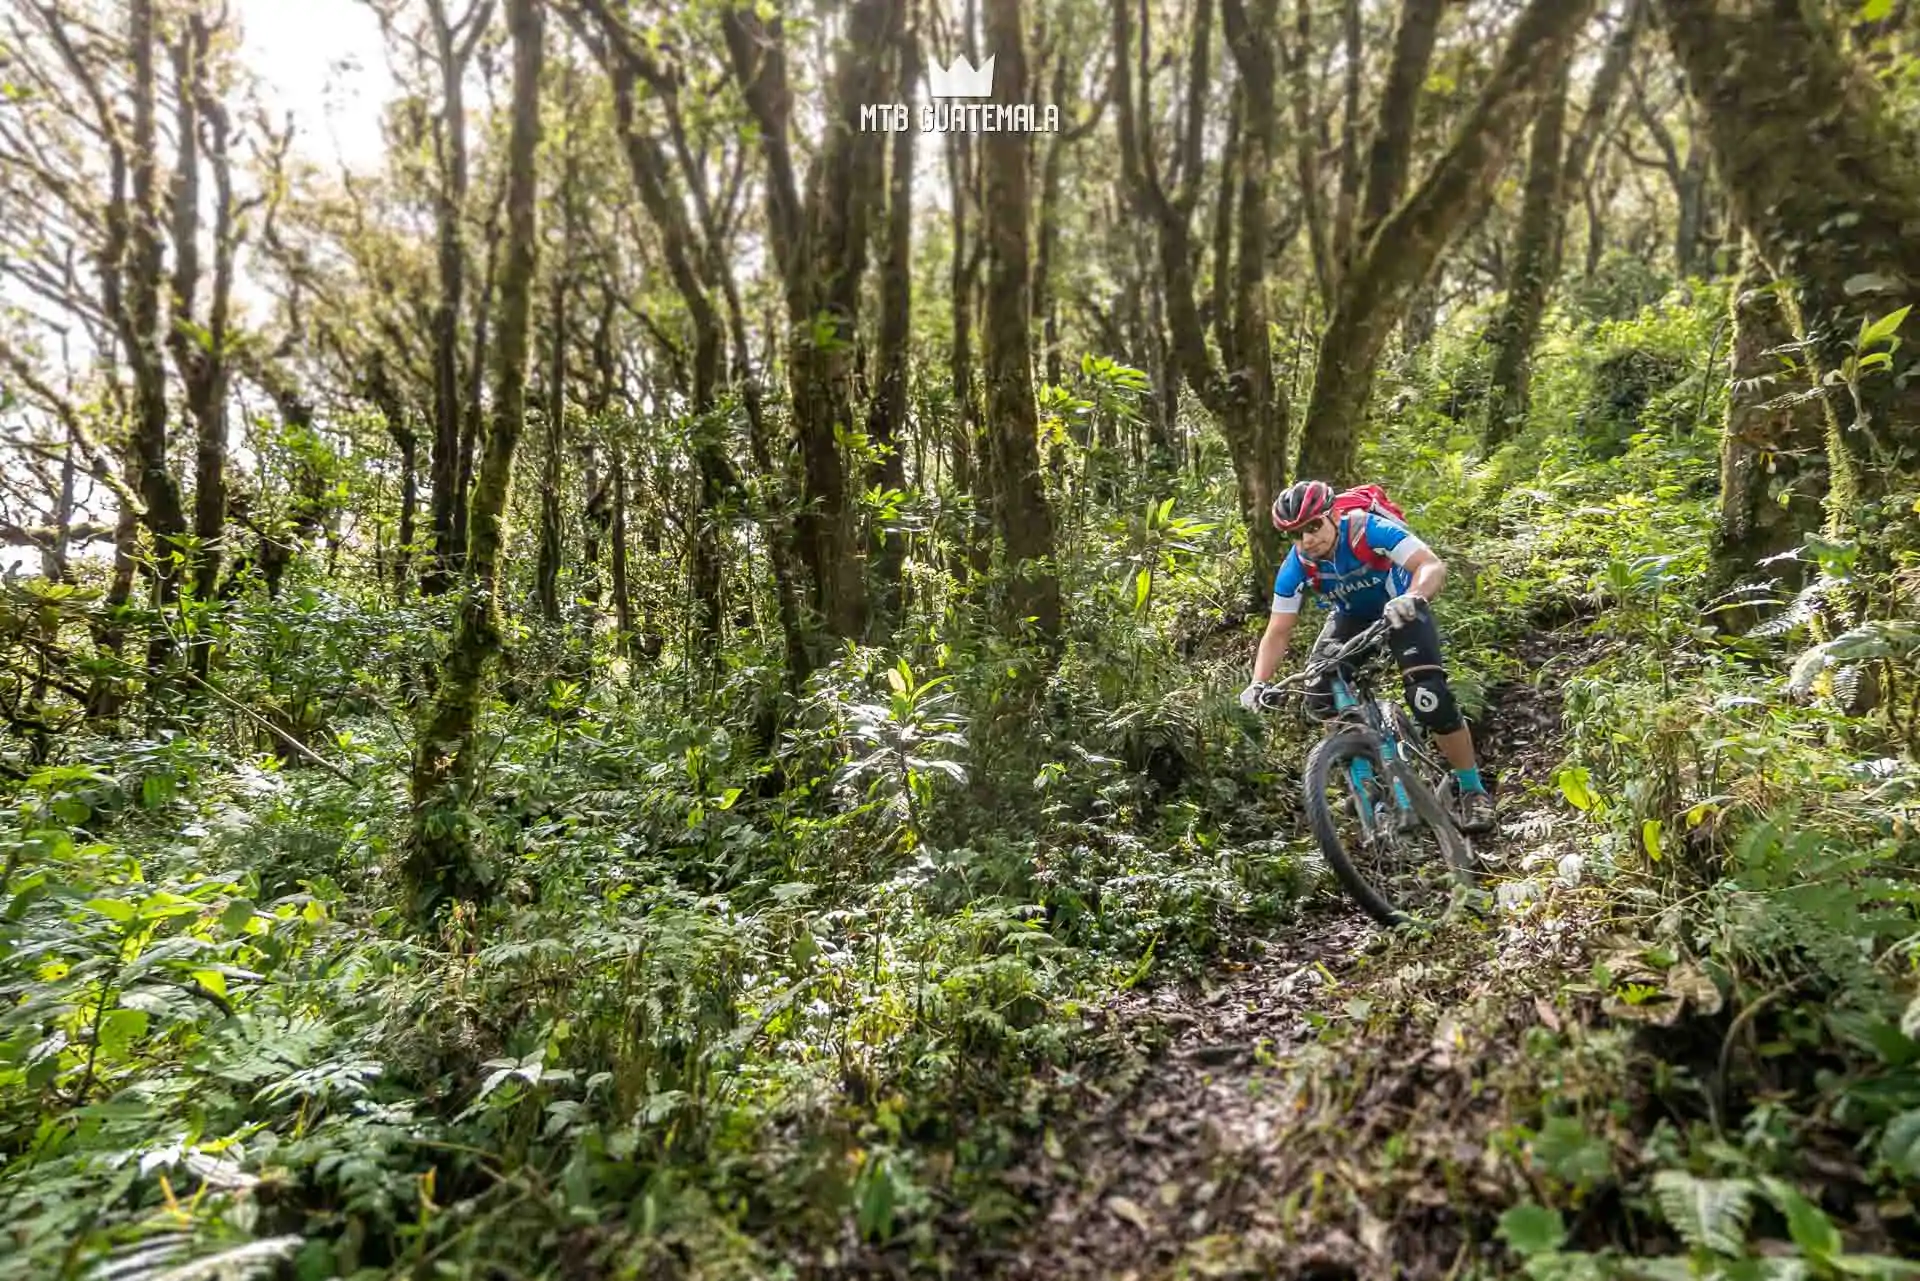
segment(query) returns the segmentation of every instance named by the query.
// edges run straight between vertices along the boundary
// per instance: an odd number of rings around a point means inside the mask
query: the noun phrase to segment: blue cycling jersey
[[[1381,514],[1354,511],[1344,514],[1331,557],[1317,561],[1319,604],[1336,612],[1369,621],[1379,619],[1388,600],[1407,591],[1413,579],[1405,564],[1427,546],[1403,525]],[[1313,586],[1303,565],[1299,543],[1295,544],[1275,576],[1273,613],[1300,613],[1307,593]],[[1365,545],[1390,559],[1390,567],[1375,569],[1353,550],[1349,521],[1365,520]]]

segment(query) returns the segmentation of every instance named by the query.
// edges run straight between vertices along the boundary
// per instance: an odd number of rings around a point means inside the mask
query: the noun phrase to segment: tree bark
[[[992,503],[991,459],[975,447],[983,432],[973,374],[973,319],[978,270],[983,254],[978,229],[969,219],[969,209],[975,202],[971,141],[966,133],[949,132],[947,152],[953,214],[949,312],[951,329],[948,363],[954,403],[954,420],[950,441],[954,479],[958,488],[975,500],[974,523],[989,520]],[[973,523],[963,533],[967,554],[955,567],[956,576],[986,570],[989,544]]]
[[[1699,0],[1657,0],[1656,8],[1701,115],[1717,170],[1731,190],[1736,213],[1776,272],[1792,281],[1815,367],[1824,372],[1840,370],[1865,318],[1878,317],[1920,297],[1920,163],[1877,87],[1852,65],[1823,9],[1810,5]],[[1920,345],[1908,340],[1893,355],[1890,367],[1860,379],[1856,404],[1842,387],[1828,393],[1835,429],[1829,441],[1830,505],[1850,523],[1863,501],[1880,497],[1920,447]]]
[[[1288,59],[1289,96],[1295,151],[1295,180],[1300,190],[1315,278],[1323,306],[1331,310],[1334,300],[1337,276],[1327,212],[1324,203],[1315,146],[1316,132],[1312,93],[1310,53],[1312,45],[1311,0],[1296,0],[1293,42]]]
[[[466,393],[460,419],[458,458],[456,467],[453,547],[455,571],[468,543],[469,496],[472,490],[476,445],[485,430],[484,396],[490,338],[488,329],[493,317],[500,235],[501,208],[506,194],[502,183],[491,209],[485,230],[486,245],[479,281],[479,292],[472,305],[473,318],[466,371]]]
[[[1778,403],[1806,390],[1805,378],[1791,375],[1781,352],[1796,340],[1785,284],[1774,281],[1750,237],[1743,249],[1743,269],[1734,287],[1728,397],[1721,444],[1719,508],[1712,550],[1717,580],[1729,584],[1754,570],[1761,559],[1792,548],[1821,524],[1821,500],[1826,490],[1824,417],[1817,402]]]
[[[564,472],[564,439],[566,399],[569,266],[564,260],[571,251],[570,235],[563,242],[563,265],[555,276],[551,309],[551,347],[547,373],[541,477],[539,541],[536,568],[536,597],[542,620],[556,626],[562,617],[559,584],[563,552],[564,530],[561,494]]]
[[[629,554],[627,524],[628,510],[628,490],[625,461],[617,444],[613,449],[611,458],[613,501],[610,524],[610,581],[615,617],[615,651],[624,657],[630,657],[633,650],[633,617],[629,579]]]
[[[1321,341],[1297,474],[1344,485],[1356,479],[1358,440],[1376,364],[1385,341],[1455,235],[1483,209],[1520,129],[1536,110],[1538,95],[1559,75],[1594,0],[1532,0],[1515,23],[1503,54],[1447,149],[1417,189],[1384,222],[1341,285],[1339,297]]]
[[[881,311],[877,353],[878,387],[872,400],[866,428],[871,446],[879,455],[866,481],[883,492],[905,492],[905,466],[912,281],[912,187],[915,129],[903,128],[892,133],[888,180],[886,250],[880,282]],[[899,530],[879,531],[871,578],[873,640],[880,641],[900,621],[902,578],[906,552],[905,537]],[[918,72],[917,33],[902,31],[896,46],[898,101],[911,101]]]
[[[726,508],[745,503],[738,472],[728,457],[721,424],[713,418],[721,372],[722,324],[700,270],[702,254],[665,151],[639,120],[635,88],[642,77],[670,104],[675,86],[663,69],[653,64],[614,15],[596,0],[589,3],[606,50],[604,57],[613,84],[617,119],[630,173],[642,205],[661,236],[668,274],[687,309],[695,333],[690,406],[696,420],[690,441],[700,482],[691,543],[694,631],[699,652],[711,659],[720,640],[724,570],[724,521]],[[696,189],[696,204],[706,209]],[[689,167],[689,184],[697,177]]]
[[[1394,50],[1369,152],[1358,245],[1364,247],[1380,223],[1403,198],[1410,170],[1412,143],[1420,94],[1428,75],[1445,0],[1404,0],[1396,29]]]
[[[994,521],[1007,553],[1011,622],[1017,627],[1030,621],[1036,636],[1051,648],[1058,644],[1062,622],[1059,585],[1055,565],[1053,516],[1040,478],[1037,442],[1038,416],[1032,381],[1028,291],[1029,135],[1012,131],[988,133],[982,145],[986,195],[984,215],[987,250],[986,314],[984,363],[995,478]],[[995,50],[997,95],[1002,101],[1021,102],[1026,91],[1025,39],[1020,0],[985,0],[984,13],[987,44]]]
[[[172,193],[175,263],[169,347],[186,392],[188,410],[195,426],[194,542],[187,563],[196,601],[207,602],[216,599],[227,507],[226,481],[229,320],[237,241],[235,201],[229,152],[231,126],[225,106],[211,90],[207,65],[215,32],[197,11],[187,16],[186,29],[172,48],[176,85],[176,162]],[[200,281],[200,167],[204,149],[205,160],[214,180],[212,243],[214,257],[205,328],[200,327],[195,313]],[[210,662],[211,642],[203,627],[189,653],[193,671],[204,679]]]
[[[392,582],[396,602],[404,601],[408,594],[417,505],[418,471],[418,440],[407,405],[392,378],[384,349],[376,347],[369,358],[368,393],[375,407],[381,412],[387,434],[399,454],[401,501],[392,571]]]
[[[1269,233],[1269,193],[1278,146],[1273,39],[1275,0],[1257,0],[1250,14],[1243,0],[1223,0],[1223,15],[1228,43],[1236,64],[1245,111],[1239,145],[1238,238],[1233,261],[1232,322],[1221,343],[1228,401],[1220,420],[1232,455],[1251,554],[1251,603],[1257,608],[1269,597],[1269,569],[1276,569],[1286,553],[1282,536],[1273,526],[1269,509],[1278,486],[1284,481],[1290,409],[1285,391],[1273,384],[1270,326],[1265,296]]]
[[[1047,383],[1059,386],[1064,375],[1059,328],[1059,301],[1053,288],[1054,264],[1059,240],[1060,212],[1067,151],[1098,127],[1110,95],[1103,95],[1086,118],[1049,135],[1041,166],[1041,189],[1036,224],[1038,239],[1033,277],[1034,324],[1040,326]],[[1070,58],[1064,55],[1056,58],[1049,100],[1066,115],[1070,96],[1069,85]]]
[[[413,821],[403,870],[410,916],[425,924],[445,902],[485,900],[491,885],[473,858],[464,811],[474,784],[473,736],[486,668],[499,651],[499,568],[513,457],[524,422],[532,288],[536,258],[536,155],[541,133],[539,81],[543,41],[541,0],[505,0],[514,63],[507,205],[508,227],[497,342],[493,414],[476,480],[464,571],[465,591],[448,657],[439,675],[431,710],[415,749],[411,781]]]
[[[1564,69],[1543,98],[1533,122],[1520,221],[1517,231],[1507,297],[1490,333],[1493,355],[1486,409],[1485,440],[1490,447],[1506,442],[1525,424],[1530,392],[1531,352],[1554,280],[1556,238],[1562,203],[1562,134],[1567,94],[1567,76]]]
[[[1365,53],[1359,0],[1342,0],[1341,15],[1343,66],[1342,121],[1338,155],[1338,175],[1333,218],[1332,253],[1337,272],[1343,276],[1359,250],[1354,234],[1362,174],[1359,162],[1358,139],[1362,79],[1364,73]]]
[[[427,0],[441,75],[442,106],[441,133],[445,164],[436,192],[436,230],[439,291],[433,316],[434,432],[430,464],[431,501],[430,526],[434,541],[433,557],[421,583],[423,591],[438,595],[451,588],[457,556],[457,509],[465,496],[460,481],[461,405],[458,344],[464,287],[465,249],[461,225],[468,189],[468,161],[464,99],[465,71],[478,40],[490,21],[493,0],[479,0],[457,24],[448,17],[444,0]]]
[[[127,231],[128,259],[125,269],[125,304],[115,315],[120,339],[134,379],[134,419],[131,444],[146,524],[153,537],[153,602],[163,615],[177,598],[178,572],[175,561],[187,529],[179,486],[169,468],[167,382],[160,349],[160,301],[163,250],[159,227],[155,55],[157,43],[153,0],[129,0],[129,39],[133,70],[133,115],[131,145],[132,188]],[[164,617],[150,634],[148,668],[156,673],[173,650]]]

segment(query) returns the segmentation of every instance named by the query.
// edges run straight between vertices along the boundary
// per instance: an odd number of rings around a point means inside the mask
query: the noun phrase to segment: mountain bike
[[[1478,864],[1468,837],[1459,830],[1450,805],[1454,787],[1451,772],[1427,745],[1426,738],[1397,701],[1375,695],[1372,679],[1386,653],[1387,622],[1382,619],[1344,643],[1318,648],[1300,671],[1268,687],[1260,702],[1271,711],[1290,697],[1303,697],[1322,676],[1332,675],[1333,718],[1327,735],[1310,751],[1304,773],[1305,805],[1312,830],[1336,876],[1361,907],[1382,924],[1443,920],[1460,911],[1472,893]]]

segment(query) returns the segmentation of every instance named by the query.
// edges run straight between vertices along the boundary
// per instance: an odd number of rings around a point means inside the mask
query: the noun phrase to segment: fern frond
[[[1833,581],[1823,575],[1818,577],[1798,592],[1783,612],[1761,622],[1749,631],[1748,636],[1756,638],[1769,638],[1784,635],[1805,626],[1814,618],[1827,593],[1834,585]]]
[[[1747,1179],[1701,1179],[1681,1171],[1665,1170],[1655,1174],[1652,1183],[1654,1197],[1664,1218],[1688,1246],[1734,1257],[1742,1252],[1753,1209],[1754,1185]]]

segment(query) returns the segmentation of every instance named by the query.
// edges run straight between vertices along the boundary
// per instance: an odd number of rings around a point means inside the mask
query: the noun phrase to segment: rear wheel
[[[1344,887],[1368,914],[1385,924],[1446,919],[1462,907],[1474,882],[1472,849],[1416,770],[1399,772],[1412,807],[1411,814],[1395,805],[1375,733],[1352,728],[1329,736],[1312,750],[1305,771],[1305,805],[1317,841]]]

